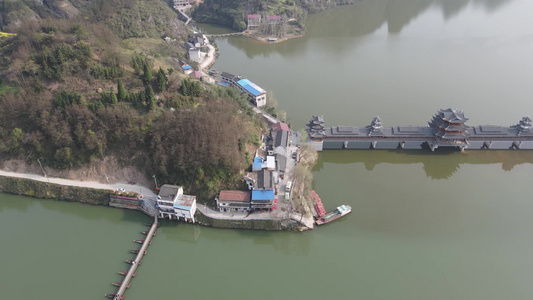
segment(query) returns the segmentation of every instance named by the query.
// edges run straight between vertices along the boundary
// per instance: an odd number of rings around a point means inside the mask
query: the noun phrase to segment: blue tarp
[[[252,190],[251,199],[253,201],[274,201],[275,197],[274,190],[270,189],[266,190]]]
[[[186,65],[182,67],[183,70],[187,70],[192,68],[190,65]]]
[[[220,80],[222,81],[220,81],[216,84],[226,87],[231,86],[229,85],[231,84],[226,81]]]

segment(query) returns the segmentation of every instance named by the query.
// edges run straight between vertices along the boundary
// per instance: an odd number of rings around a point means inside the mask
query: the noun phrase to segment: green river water
[[[354,210],[348,217],[306,233],[223,230],[177,223],[163,223],[126,295],[126,299],[401,299],[409,300],[442,299],[530,299],[533,295],[533,230],[533,201],[527,189],[533,173],[533,151],[468,151],[464,153],[444,151],[324,151],[320,155],[314,174],[314,187],[329,210],[340,204],[350,204]],[[533,2],[526,0],[441,0],[409,0],[399,1],[370,0],[309,16],[307,37],[267,46],[241,37],[217,38],[222,53],[213,68],[243,75],[274,94],[293,126],[300,129],[313,114],[323,114],[328,125],[348,124],[364,126],[376,115],[380,115],[385,126],[400,124],[425,124],[438,109],[450,107],[463,109],[471,124],[513,124],[533,111],[531,80],[533,73],[533,20],[530,16]],[[39,200],[2,194],[0,198],[0,299],[104,299],[103,294],[115,291],[109,283],[122,279],[116,272],[127,269],[124,259],[134,257],[127,251],[138,247],[132,240],[141,238],[142,223],[151,219],[138,212],[49,200]],[[226,30],[204,25],[209,32]]]

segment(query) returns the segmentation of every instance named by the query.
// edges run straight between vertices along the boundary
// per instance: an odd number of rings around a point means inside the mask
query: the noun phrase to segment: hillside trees
[[[120,51],[123,44],[103,23],[89,23],[83,17],[78,20],[48,20],[23,24],[16,38],[0,40],[0,71],[2,90],[0,97],[0,158],[4,160],[13,158],[24,159],[31,163],[38,159],[48,168],[76,168],[108,156],[116,157],[125,166],[135,165],[151,175],[155,174],[167,182],[185,185],[200,196],[210,196],[218,188],[234,188],[245,158],[243,141],[249,141],[249,128],[256,129],[257,125],[245,98],[236,90],[204,85],[200,82],[186,78],[182,81],[179,74],[156,58],[148,58],[143,54]],[[110,0],[111,3],[129,3],[134,7],[132,2],[124,0]],[[165,67],[154,70],[154,64]],[[93,3],[105,5],[103,1],[98,0]],[[123,65],[129,61],[133,69]]]

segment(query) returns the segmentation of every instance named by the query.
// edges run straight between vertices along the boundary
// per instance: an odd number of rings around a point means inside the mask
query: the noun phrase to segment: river
[[[463,153],[447,151],[323,151],[314,172],[314,186],[328,209],[347,202],[355,211],[346,218],[305,233],[222,230],[185,224],[163,223],[126,295],[127,299],[399,299],[411,300],[442,299],[530,299],[532,294],[533,204],[527,190],[533,171],[533,151],[467,151]],[[286,111],[288,120],[295,128],[301,128],[312,115],[324,115],[327,125],[346,124],[364,126],[378,114],[386,126],[401,124],[424,125],[438,109],[451,107],[464,110],[469,124],[513,124],[533,111],[530,80],[533,76],[533,20],[529,17],[533,2],[525,0],[411,0],[399,1],[369,0],[310,16],[306,37],[268,46],[242,37],[220,38],[216,40],[222,51],[214,69],[243,75],[274,94],[280,109]],[[114,290],[110,283],[121,279],[115,272],[127,269],[122,260],[132,257],[127,251],[136,247],[132,240],[138,238],[149,218],[136,212],[64,202],[0,195],[0,238],[2,242],[0,261],[0,291],[5,299],[94,299]],[[203,26],[211,32],[225,29]]]

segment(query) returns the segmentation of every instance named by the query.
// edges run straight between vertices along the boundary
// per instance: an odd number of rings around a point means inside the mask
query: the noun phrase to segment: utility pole
[[[155,174],[153,176],[155,184],[156,190],[158,189],[158,186]]]
[[[47,175],[39,159],[37,159],[39,164],[41,168],[45,178],[47,178]]]

